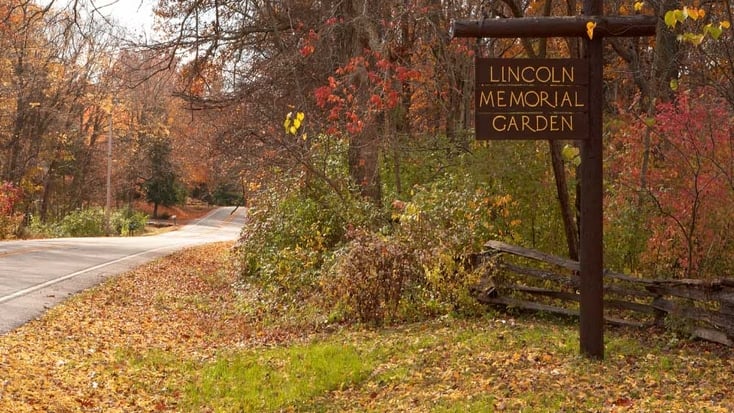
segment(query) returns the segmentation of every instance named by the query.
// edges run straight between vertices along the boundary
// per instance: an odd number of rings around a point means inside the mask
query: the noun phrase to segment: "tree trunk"
[[[381,184],[379,174],[379,160],[380,138],[384,128],[384,112],[380,112],[362,131],[355,133],[350,137],[348,153],[348,163],[350,176],[359,189],[360,194],[377,205],[381,205],[382,199]],[[343,1],[338,7],[344,16],[354,17],[355,21],[344,29],[343,65],[353,57],[362,55],[366,49],[381,52],[380,48],[382,43],[379,32],[374,26],[374,22],[369,19],[365,19],[363,13],[369,13],[375,11],[373,7],[367,7],[366,0]],[[357,90],[370,83],[366,73],[354,73],[352,81]]]
[[[348,160],[350,175],[353,181],[359,188],[360,195],[370,200],[376,205],[381,205],[382,199],[381,183],[378,164],[379,160],[379,146],[377,142],[378,138],[377,133],[374,134],[370,131],[364,131],[351,137],[349,148],[349,158]],[[381,129],[378,125],[373,127]]]
[[[553,140],[549,142],[551,161],[555,179],[557,196],[561,212],[564,227],[568,250],[569,258],[575,260],[579,260],[579,247],[578,228],[575,218],[575,208],[571,205],[569,197],[569,190],[566,177],[565,168],[561,153],[561,142]]]

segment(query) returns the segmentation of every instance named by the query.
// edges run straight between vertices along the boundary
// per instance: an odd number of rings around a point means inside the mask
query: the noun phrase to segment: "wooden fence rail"
[[[734,347],[734,279],[701,280],[689,279],[653,279],[637,277],[611,271],[604,271],[604,294],[605,320],[609,323],[638,326],[658,325],[682,330],[696,337]],[[577,316],[579,297],[579,262],[496,241],[485,243],[487,250],[483,255],[487,258],[492,270],[475,291],[478,299],[483,303]]]

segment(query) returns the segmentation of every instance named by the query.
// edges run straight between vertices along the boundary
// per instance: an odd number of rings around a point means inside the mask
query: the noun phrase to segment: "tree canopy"
[[[578,252],[577,177],[574,142],[531,142],[505,149],[499,143],[479,144],[473,141],[473,57],[578,57],[582,46],[578,38],[518,39],[449,39],[450,20],[578,15],[581,4],[575,0],[522,2],[515,0],[448,2],[433,0],[404,1],[216,0],[156,1],[156,37],[136,37],[90,10],[96,5],[85,1],[64,2],[0,1],[0,179],[13,196],[12,214],[53,220],[81,207],[103,204],[106,159],[104,145],[113,138],[113,194],[117,206],[143,199],[165,204],[175,179],[191,194],[206,197],[223,188],[237,188],[248,199],[285,183],[301,188],[307,198],[319,194],[339,200],[343,208],[351,199],[368,201],[372,214],[357,216],[320,203],[340,217],[343,236],[351,224],[379,227],[396,213],[394,205],[410,205],[419,189],[428,188],[447,173],[465,168],[476,186],[516,201],[514,239],[575,258]],[[719,271],[733,261],[734,245],[727,233],[733,222],[724,209],[734,189],[731,183],[731,132],[727,128],[734,112],[734,52],[730,26],[732,11],[728,0],[683,5],[667,0],[641,1],[615,0],[605,2],[605,15],[657,15],[659,23],[656,38],[610,38],[605,41],[605,130],[608,263],[632,270],[672,272],[682,276]],[[295,131],[283,130],[288,115],[303,114]],[[547,209],[533,207],[540,198],[549,200]],[[521,163],[511,169],[502,159]]]

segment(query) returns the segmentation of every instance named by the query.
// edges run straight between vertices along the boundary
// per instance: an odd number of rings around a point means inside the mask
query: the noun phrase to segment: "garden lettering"
[[[586,89],[588,82],[588,71],[583,59],[476,59],[475,118],[477,139],[586,139],[588,135],[588,93]]]

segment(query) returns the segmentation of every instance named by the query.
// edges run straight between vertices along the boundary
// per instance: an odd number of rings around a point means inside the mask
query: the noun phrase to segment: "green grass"
[[[468,319],[452,317],[390,328],[368,329],[351,326],[302,342],[285,342],[265,348],[230,349],[207,361],[181,358],[160,350],[142,354],[120,354],[130,367],[163,373],[177,370],[190,379],[178,405],[180,411],[201,412],[374,412],[395,411],[448,413],[453,412],[536,411],[615,411],[619,407],[648,411],[685,411],[689,410],[724,412],[734,406],[729,397],[729,372],[721,363],[733,366],[725,356],[707,352],[718,347],[702,346],[703,352],[683,341],[674,348],[666,337],[653,337],[639,330],[609,329],[606,335],[606,358],[603,362],[588,360],[578,355],[578,326],[566,320],[531,317],[504,318],[496,316]],[[704,376],[708,385],[700,387]]]
[[[306,345],[246,352],[227,355],[204,367],[198,381],[186,390],[186,405],[192,411],[200,411],[208,409],[218,412],[273,412],[288,408],[302,407],[310,403],[314,398],[327,392],[354,385],[366,379],[373,367],[372,360],[368,357],[364,357],[353,347],[336,343],[314,343]]]

